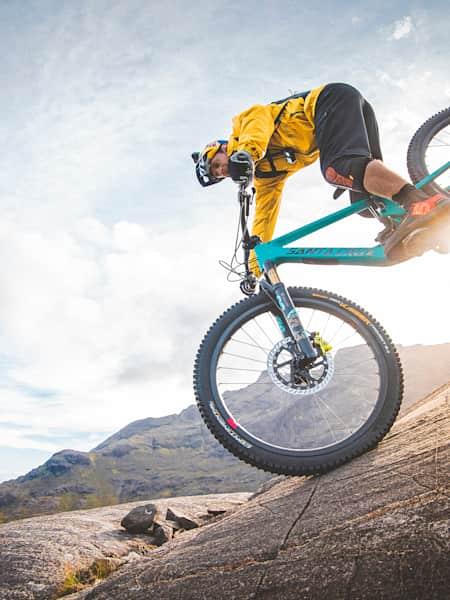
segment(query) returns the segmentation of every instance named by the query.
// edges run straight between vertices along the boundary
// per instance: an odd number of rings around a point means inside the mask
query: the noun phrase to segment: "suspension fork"
[[[311,343],[310,339],[301,322],[300,318],[287,289],[280,279],[274,263],[267,261],[264,265],[264,270],[267,280],[260,280],[261,287],[268,297],[275,303],[281,314],[282,326],[280,329],[285,336],[287,331],[295,342],[296,348],[300,358],[313,359],[317,357],[317,354]]]

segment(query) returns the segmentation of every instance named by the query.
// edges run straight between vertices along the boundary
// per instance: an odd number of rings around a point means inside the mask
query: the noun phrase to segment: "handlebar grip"
[[[233,181],[237,183],[244,184],[246,188],[252,181],[254,168],[253,160],[250,154],[245,151],[238,151],[231,155],[229,162],[229,173]]]

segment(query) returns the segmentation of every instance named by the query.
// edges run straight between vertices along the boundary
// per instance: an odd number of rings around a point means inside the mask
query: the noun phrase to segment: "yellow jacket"
[[[252,235],[258,235],[264,243],[272,239],[279,211],[282,191],[287,178],[302,168],[314,162],[318,157],[319,153],[314,133],[314,115],[317,99],[324,86],[309,92],[306,96],[288,99],[283,103],[274,103],[266,105],[255,105],[233,118],[233,130],[228,143],[228,155],[240,150],[248,151],[255,162],[256,209],[253,224]]]

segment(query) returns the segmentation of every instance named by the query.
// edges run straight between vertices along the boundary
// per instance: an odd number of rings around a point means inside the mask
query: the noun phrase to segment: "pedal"
[[[389,223],[390,224],[386,225],[384,229],[380,232],[378,234],[375,238],[375,242],[382,245],[392,234],[394,230],[394,229],[393,225]]]

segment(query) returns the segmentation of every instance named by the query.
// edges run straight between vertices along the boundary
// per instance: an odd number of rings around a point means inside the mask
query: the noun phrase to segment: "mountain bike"
[[[219,317],[206,334],[197,353],[194,370],[194,389],[199,410],[206,425],[223,446],[246,463],[273,473],[296,475],[316,474],[330,470],[375,447],[390,429],[399,411],[403,393],[403,374],[397,350],[383,327],[363,308],[341,296],[324,290],[306,287],[285,287],[276,269],[280,264],[289,263],[383,266],[395,264],[387,259],[382,244],[371,247],[295,247],[290,244],[301,238],[350,216],[367,211],[384,225],[386,231],[394,231],[405,210],[392,200],[371,196],[266,243],[260,243],[251,237],[246,226],[253,194],[242,185],[238,192],[240,208],[240,234],[235,249],[243,249],[245,259],[241,265],[241,289],[248,297],[235,304]],[[433,116],[418,129],[408,146],[407,167],[413,183],[427,192],[449,194],[450,107]],[[256,256],[262,275],[258,282],[252,274],[249,265],[252,249]],[[442,251],[442,236],[435,249]]]

